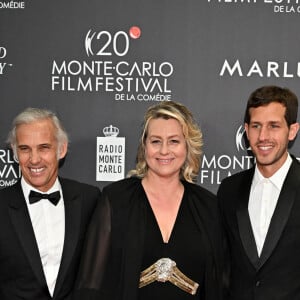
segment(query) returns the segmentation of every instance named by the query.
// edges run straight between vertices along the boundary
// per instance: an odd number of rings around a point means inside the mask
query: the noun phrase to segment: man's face
[[[48,191],[53,185],[58,175],[58,160],[66,155],[67,149],[67,144],[62,145],[60,150],[58,147],[58,143],[55,136],[56,130],[51,120],[45,119],[26,124],[18,125],[16,132],[16,147],[17,155],[22,174],[23,177],[28,184],[43,192]]]
[[[289,141],[291,141],[295,138],[300,125],[296,122],[288,127],[287,123],[284,117],[286,109],[281,103],[271,102],[270,104],[254,108],[250,108],[250,124],[245,124],[245,128],[252,151],[256,158],[257,166],[265,177],[271,177],[283,164],[287,157],[287,150]]]

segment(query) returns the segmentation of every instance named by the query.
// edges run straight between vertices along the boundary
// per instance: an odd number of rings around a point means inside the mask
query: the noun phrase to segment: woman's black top
[[[168,243],[164,243],[157,221],[148,200],[146,207],[146,224],[144,248],[142,263],[142,271],[147,268],[161,258],[169,258],[176,262],[177,268],[188,277],[199,284],[196,295],[192,295],[180,289],[168,281],[164,282],[160,282],[156,281],[139,289],[139,300],[168,299],[175,300],[204,299],[204,288],[205,264],[207,251],[201,237],[201,233],[195,222],[187,204],[186,193],[184,193],[173,229],[170,237]]]
[[[184,195],[171,236],[167,244],[163,243],[162,237],[144,190],[140,179],[131,177],[111,184],[105,187],[90,224],[87,234],[76,285],[74,291],[74,300],[145,300],[164,299],[171,300],[180,299],[221,300],[223,291],[222,284],[222,265],[224,261],[222,247],[221,229],[216,196],[198,185],[182,181],[184,188]],[[162,257],[168,257],[176,262],[179,270],[191,279],[199,283],[198,294],[193,296],[173,285],[169,282],[155,282],[139,289],[140,273]]]

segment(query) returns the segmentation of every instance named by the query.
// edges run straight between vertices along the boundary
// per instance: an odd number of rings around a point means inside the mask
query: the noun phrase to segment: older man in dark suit
[[[97,201],[100,197],[100,192],[98,188],[71,180],[58,177],[59,160],[66,156],[68,145],[68,137],[61,123],[54,113],[43,109],[29,108],[19,114],[15,119],[8,140],[12,147],[19,164],[22,174],[21,180],[13,186],[0,190],[0,300],[65,300],[70,299],[79,263],[83,241],[87,226]]]
[[[245,128],[251,149],[256,159],[256,165],[251,169],[232,176],[224,180],[221,184],[218,193],[228,239],[231,257],[230,300],[300,300],[300,294],[300,166],[299,162],[288,153],[288,144],[295,139],[299,128],[297,121],[298,101],[296,95],[287,89],[274,86],[266,86],[258,89],[251,94],[247,106],[245,116]]]

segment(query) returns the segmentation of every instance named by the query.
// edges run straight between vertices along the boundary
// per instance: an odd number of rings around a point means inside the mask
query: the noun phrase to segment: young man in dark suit
[[[54,113],[43,109],[29,108],[19,114],[15,119],[8,140],[19,163],[22,175],[21,179],[13,186],[0,190],[0,300],[70,300],[80,258],[83,241],[89,219],[100,196],[100,192],[98,188],[71,180],[58,177],[59,160],[66,156],[68,145],[68,137],[61,123]]]
[[[256,162],[253,168],[234,175],[223,180],[218,191],[218,194],[231,256],[230,263],[230,300],[300,300],[300,163],[288,153],[288,144],[295,139],[299,128],[297,121],[298,101],[296,95],[287,89],[275,86],[265,86],[253,91],[248,101],[244,119],[247,137]]]

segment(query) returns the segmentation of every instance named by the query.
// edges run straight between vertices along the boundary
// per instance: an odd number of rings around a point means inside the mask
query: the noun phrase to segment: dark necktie
[[[48,199],[52,204],[56,206],[57,205],[59,201],[61,196],[60,195],[60,191],[57,191],[49,194],[45,194],[34,191],[31,190],[29,196],[29,203],[32,204],[37,202],[41,200],[42,199]]]

